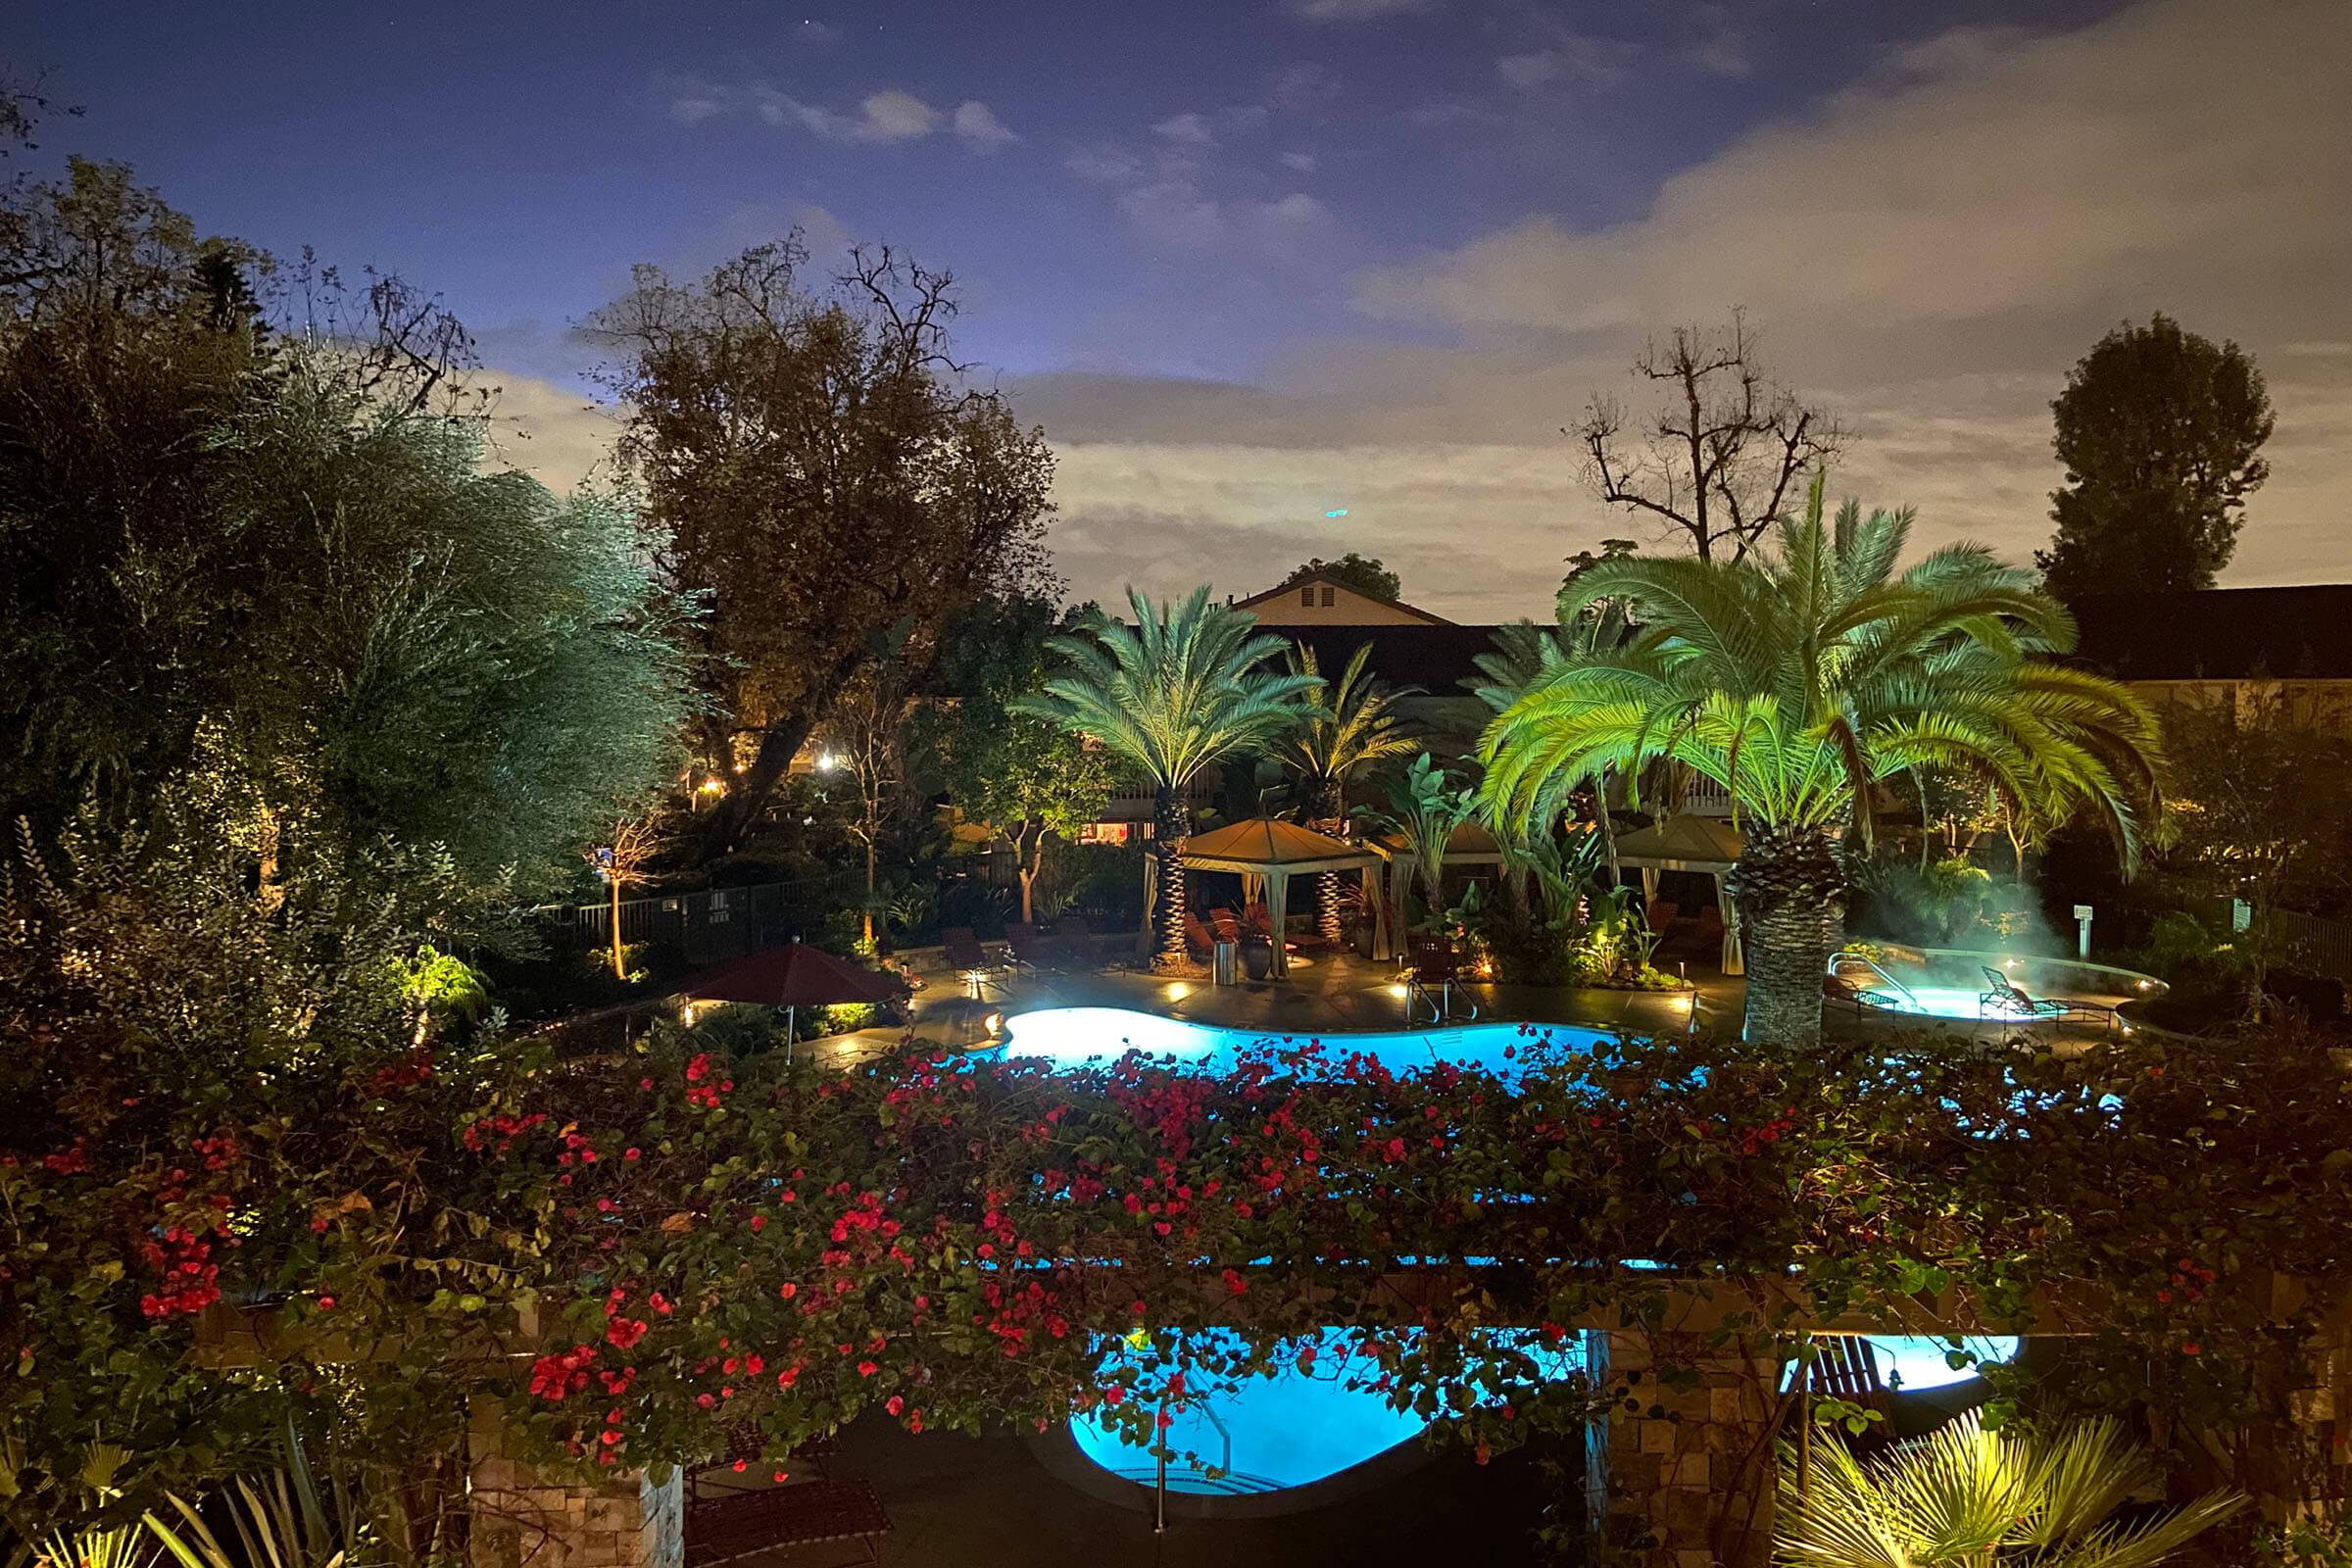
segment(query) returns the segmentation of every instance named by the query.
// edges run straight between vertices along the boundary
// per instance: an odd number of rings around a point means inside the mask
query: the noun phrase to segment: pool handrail
[[[1834,976],[1841,963],[1858,964],[1867,969],[1894,993],[1900,996],[1915,1011],[1921,1007],[1918,999],[1911,989],[1864,954],[1841,951],[1833,955],[1829,962],[1829,970]]]

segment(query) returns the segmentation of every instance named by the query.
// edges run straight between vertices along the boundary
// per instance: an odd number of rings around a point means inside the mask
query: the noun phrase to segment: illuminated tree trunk
[[[1343,878],[1338,870],[1326,870],[1317,877],[1318,931],[1327,944],[1337,946],[1342,938]],[[1307,825],[1335,839],[1345,835],[1346,813],[1343,787],[1338,779],[1328,779],[1317,783],[1312,801],[1313,815]]]
[[[621,930],[621,895],[622,879],[616,866],[609,879],[611,894],[611,958],[615,980],[626,980]]]
[[[1750,821],[1744,849],[1727,880],[1739,914],[1746,956],[1745,1035],[1750,1041],[1789,1046],[1817,1044],[1821,1034],[1822,985],[1830,955],[1839,941],[1849,887],[1835,845],[1819,830],[1786,828]]]
[[[1154,961],[1157,968],[1180,968],[1187,963],[1187,899],[1183,863],[1184,843],[1189,836],[1189,811],[1180,792],[1164,786],[1155,792],[1154,854],[1158,871],[1157,949]]]

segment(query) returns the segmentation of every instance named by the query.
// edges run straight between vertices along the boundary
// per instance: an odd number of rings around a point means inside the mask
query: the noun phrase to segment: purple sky
[[[2233,581],[2345,578],[2352,418],[2352,113],[2334,75],[2352,48],[2352,11],[2337,0],[2144,0],[2137,4],[1644,0],[1578,6],[1453,0],[1274,0],[1185,6],[916,4],[800,10],[758,5],[150,6],[34,0],[10,32],[7,60],[86,113],[50,125],[44,149],[125,159],[209,230],[401,270],[438,289],[474,327],[507,392],[512,458],[563,485],[592,463],[610,418],[585,411],[570,324],[615,291],[639,259],[688,270],[799,223],[824,259],[852,239],[889,239],[963,279],[962,348],[1000,372],[1063,454],[1057,547],[1077,591],[1255,589],[1307,554],[1368,547],[1403,569],[1409,598],[1468,619],[1541,612],[1569,551],[1628,525],[1589,501],[1558,429],[1592,389],[1615,390],[1645,330],[1746,304],[1786,375],[1837,407],[1859,435],[1838,488],[1921,507],[1925,536],[1977,535],[2019,555],[2046,536],[2047,404],[2070,363],[2113,321],[2162,308],[2260,355],[2280,407],[2273,484],[2255,498]]]

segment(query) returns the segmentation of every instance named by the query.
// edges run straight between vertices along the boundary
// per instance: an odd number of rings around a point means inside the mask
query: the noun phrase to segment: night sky
[[[612,418],[586,406],[590,351],[569,330],[647,260],[686,272],[798,224],[827,265],[854,239],[889,240],[962,280],[961,342],[1061,453],[1056,553],[1077,593],[1259,589],[1305,556],[1358,547],[1388,557],[1416,602],[1467,620],[1544,612],[1570,551],[1639,527],[1591,502],[1560,432],[1592,389],[1617,392],[1645,332],[1745,305],[1777,368],[1856,432],[1834,489],[1921,510],[1923,538],[1979,537],[2020,557],[2047,537],[2048,398],[2101,330],[2161,308],[2260,357],[2279,412],[2270,486],[2255,495],[2230,583],[2352,580],[2352,4],[2342,0],[2145,0],[2138,4],[1747,0],[1540,5],[1470,0],[1250,0],[1237,4],[514,5],[140,5],[32,0],[0,34],[0,57],[85,113],[48,125],[36,165],[71,151],[126,161],[209,231],[401,271],[437,290],[472,326],[500,384],[504,455],[562,487],[592,464]]]

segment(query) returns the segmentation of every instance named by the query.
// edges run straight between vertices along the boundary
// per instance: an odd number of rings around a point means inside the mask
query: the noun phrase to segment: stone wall
[[[1594,1380],[1626,1379],[1626,1399],[1588,1437],[1588,1513],[1598,1535],[1596,1561],[1655,1568],[1763,1568],[1770,1558],[1775,1470],[1770,1431],[1779,1404],[1774,1357],[1742,1354],[1738,1345],[1716,1345],[1700,1334],[1617,1332],[1588,1335]]]
[[[497,1408],[488,1406],[476,1410],[472,1428],[471,1562],[480,1568],[682,1568],[684,1520],[682,1477],[674,1467],[661,1483],[642,1473],[617,1474],[602,1486],[559,1483],[502,1452]]]

